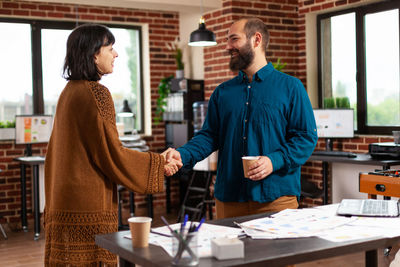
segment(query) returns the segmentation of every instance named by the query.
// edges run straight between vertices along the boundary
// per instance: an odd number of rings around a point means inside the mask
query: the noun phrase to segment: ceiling
[[[203,7],[203,13],[211,10],[218,9],[222,7],[222,0],[29,0],[35,2],[46,2],[61,3],[80,4],[84,5],[105,6],[119,7],[130,8],[145,9],[156,10],[171,11],[186,12],[197,12],[201,11],[201,4]]]

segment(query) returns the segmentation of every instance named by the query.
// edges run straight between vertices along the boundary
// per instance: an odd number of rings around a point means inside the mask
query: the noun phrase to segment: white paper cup
[[[259,157],[257,156],[244,156],[246,157],[242,157],[243,168],[244,172],[244,177],[248,178],[249,177],[248,172],[249,166],[253,163],[258,160]]]
[[[151,225],[152,218],[148,217],[132,217],[128,219],[131,235],[133,248],[134,247],[138,248],[142,247],[146,247],[148,246],[148,242]]]

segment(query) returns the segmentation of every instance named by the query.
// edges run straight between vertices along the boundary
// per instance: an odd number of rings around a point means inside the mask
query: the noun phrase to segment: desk
[[[20,162],[21,184],[21,221],[23,230],[26,231],[28,230],[27,221],[27,217],[26,212],[27,214],[26,203],[26,166],[29,165],[33,167],[33,187],[34,209],[34,230],[35,234],[33,239],[38,241],[40,233],[40,213],[39,200],[40,202],[39,193],[39,165],[45,163],[45,158],[40,156],[28,156],[24,157],[18,157],[13,160]]]
[[[365,266],[370,267],[377,266],[377,249],[388,247],[400,241],[400,236],[399,237],[389,238],[381,237],[343,242],[331,242],[316,237],[295,239],[255,240],[248,238],[243,239],[245,246],[245,258],[219,261],[214,258],[201,258],[198,266],[281,266],[306,262],[353,253],[361,252],[365,251]],[[96,236],[95,241],[97,245],[110,251],[120,256],[120,266],[132,266],[136,264],[143,266],[171,266],[171,257],[161,247],[150,244],[147,248],[134,249],[131,244],[131,240],[123,237],[128,231],[120,232]],[[263,217],[269,214],[258,214],[248,216],[211,221],[207,222],[214,224],[235,227],[232,221],[243,222],[249,220]]]
[[[373,158],[368,154],[357,154],[357,157],[353,158],[349,157],[329,156],[323,155],[324,156],[318,155],[311,155],[308,160],[313,161],[322,161],[323,177],[323,181],[322,185],[324,191],[323,204],[328,204],[328,167],[328,163],[333,162],[352,164],[368,165],[381,166],[385,170],[389,169],[391,166],[400,165],[400,159],[393,159],[387,160],[389,159],[382,160]]]

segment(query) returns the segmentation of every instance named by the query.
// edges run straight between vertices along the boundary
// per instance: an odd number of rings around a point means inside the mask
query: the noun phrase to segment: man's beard
[[[229,66],[232,71],[235,71],[247,69],[247,68],[253,61],[254,57],[254,53],[252,49],[251,50],[251,45],[250,41],[246,41],[248,42],[242,47],[239,50],[235,49],[230,51],[229,53],[232,54],[232,52],[236,52],[238,54],[234,57],[231,57],[230,61]]]

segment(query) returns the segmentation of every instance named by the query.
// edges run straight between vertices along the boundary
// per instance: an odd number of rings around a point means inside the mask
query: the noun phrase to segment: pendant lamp
[[[205,22],[203,16],[201,16],[199,24],[199,28],[191,33],[190,38],[188,45],[193,46],[212,46],[217,44],[215,34],[211,31],[206,29]],[[203,9],[202,0],[201,3],[201,14],[203,14]]]
[[[129,106],[127,99],[123,100],[123,106],[121,110],[117,115],[119,118],[117,122],[117,127],[120,136],[127,134],[133,134],[136,132],[135,127],[135,119],[136,115],[134,114]]]
[[[122,111],[117,114],[120,117],[133,117],[134,115],[130,107],[129,106],[128,102],[127,100],[123,100],[123,106],[121,110]]]

